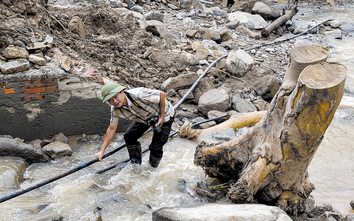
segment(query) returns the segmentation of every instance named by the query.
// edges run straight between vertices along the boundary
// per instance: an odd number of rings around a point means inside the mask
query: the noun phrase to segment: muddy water
[[[110,221],[121,220],[151,220],[152,211],[161,207],[183,205],[202,202],[193,190],[197,182],[205,180],[204,174],[201,168],[194,166],[193,160],[196,143],[176,137],[166,144],[164,157],[158,169],[150,168],[148,164],[148,152],[143,156],[143,164],[139,166],[127,164],[124,168],[118,167],[101,174],[93,174],[97,170],[105,168],[113,163],[120,162],[127,158],[127,151],[124,149],[100,162],[64,178],[0,204],[1,215],[0,220],[30,220],[35,217],[48,218],[53,217],[57,214],[64,217],[68,220],[97,220],[98,214],[96,202],[103,202],[115,193],[119,199],[114,203],[105,203],[106,207],[101,210],[102,220]],[[75,154],[69,158],[64,158],[50,163],[33,165],[28,168],[25,175],[26,181],[22,183],[21,188],[26,188],[44,179],[51,178],[72,168],[83,162],[91,161],[93,154],[99,149],[101,141],[88,144],[76,143],[77,137],[72,137],[70,144]],[[150,139],[148,134],[142,141],[143,146],[147,146]],[[116,141],[111,148],[115,147],[122,143],[121,136]],[[3,195],[14,190],[8,189],[1,189],[0,194]],[[104,192],[107,196],[101,196]]]

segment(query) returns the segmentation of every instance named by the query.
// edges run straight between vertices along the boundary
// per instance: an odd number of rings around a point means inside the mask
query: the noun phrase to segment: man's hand
[[[100,151],[93,156],[96,158],[98,158],[99,161],[101,161],[103,157],[104,154],[103,151]]]
[[[163,125],[164,121],[164,117],[159,116],[161,117],[158,118],[158,122],[156,123],[155,127],[160,126],[161,127]]]

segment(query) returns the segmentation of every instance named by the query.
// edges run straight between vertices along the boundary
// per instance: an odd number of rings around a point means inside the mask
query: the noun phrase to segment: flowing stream
[[[139,166],[128,164],[124,167],[117,167],[102,174],[93,174],[98,170],[126,159],[128,155],[126,149],[122,150],[103,160],[66,177],[7,201],[0,204],[0,221],[8,221],[37,220],[41,216],[42,220],[48,220],[59,215],[68,220],[82,220],[93,221],[98,219],[97,206],[103,207],[100,212],[103,221],[127,220],[151,220],[152,211],[162,207],[166,207],[190,204],[202,201],[193,190],[196,183],[206,179],[202,169],[194,165],[193,160],[197,143],[175,137],[166,144],[163,159],[158,169],[153,169],[148,166],[148,152],[143,158],[143,164]],[[311,9],[298,6],[300,10],[293,20],[300,25],[305,25],[314,20],[319,23],[330,18],[336,18],[352,31],[341,39],[320,39],[304,36],[296,39],[296,44],[304,44],[309,42],[322,44],[330,49],[330,60],[344,64],[348,69],[345,94],[332,122],[325,134],[324,139],[309,167],[309,173],[310,181],[314,183],[316,188],[312,193],[317,205],[331,204],[338,211],[342,214],[351,213],[350,201],[354,199],[353,195],[354,189],[352,180],[354,176],[354,148],[352,141],[354,130],[354,42],[353,38],[354,14],[353,8],[338,6],[332,6]],[[65,172],[83,162],[90,161],[99,148],[102,141],[95,141],[84,143],[77,142],[79,137],[70,137],[70,144],[74,155],[44,164],[33,164],[25,170],[25,180],[19,187],[26,188],[39,182]],[[3,177],[0,181],[0,195],[2,196],[15,190],[10,188],[4,188],[9,185]],[[0,165],[0,173],[3,168],[21,168],[21,164],[9,164],[6,158],[2,158]],[[109,148],[114,148],[124,142],[119,134]],[[143,146],[147,147],[150,139],[147,134],[142,140]]]

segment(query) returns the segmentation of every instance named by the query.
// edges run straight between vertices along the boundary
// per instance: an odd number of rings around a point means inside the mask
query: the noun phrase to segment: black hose
[[[25,189],[21,189],[8,194],[1,197],[0,199],[0,203],[1,203],[10,199],[28,192],[32,190],[40,187],[59,179],[68,175],[69,175],[97,162],[98,160],[99,159],[94,159],[87,162],[82,163],[77,166],[74,168],[64,173],[51,178],[46,180],[44,180],[36,184]],[[107,157],[122,149],[124,146],[125,148],[125,144],[123,144],[121,145],[115,149],[110,151],[105,154],[104,154],[103,158]]]

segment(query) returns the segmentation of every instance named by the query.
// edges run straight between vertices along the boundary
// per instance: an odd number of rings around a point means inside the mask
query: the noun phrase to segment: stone
[[[186,37],[193,38],[194,38],[197,33],[197,30],[189,30],[185,33]]]
[[[36,42],[32,44],[34,45],[27,46],[27,50],[35,50],[40,49],[51,48],[54,38],[51,36],[47,35],[44,41],[42,42]]]
[[[229,53],[227,58],[225,67],[228,72],[232,75],[238,77],[242,77],[252,68],[254,60],[253,59],[248,53],[243,50],[236,50],[238,51],[233,51]]]
[[[174,90],[182,89],[186,88],[192,85],[198,78],[199,77],[198,74],[194,73],[189,73],[191,74],[184,74],[174,77],[169,78],[165,81],[163,82],[161,86],[162,90],[166,91],[170,89],[176,89]]]
[[[85,39],[86,37],[86,32],[84,27],[84,23],[82,21],[80,17],[76,16],[74,16],[71,20],[68,25],[69,30],[73,32],[74,33],[78,34],[82,39]]]
[[[8,62],[7,62],[0,66],[1,71],[5,74],[11,74],[19,72],[22,72],[29,69],[30,68],[30,64],[28,60],[26,59],[18,59],[16,60],[12,60]]]
[[[207,40],[212,40],[217,42],[219,41],[221,37],[219,32],[215,30],[211,29],[207,29],[206,31],[205,29],[204,39]]]
[[[274,20],[279,17],[280,17],[280,13],[278,12],[274,9],[263,2],[256,2],[253,7],[252,10],[253,13],[261,15],[264,19],[269,20]]]
[[[238,112],[243,113],[252,112],[257,111],[257,108],[253,105],[251,101],[244,99],[243,99],[237,94],[233,94],[232,97],[232,109]]]
[[[145,19],[148,20],[156,20],[161,22],[164,23],[164,14],[161,13],[156,11],[149,11],[149,12],[145,14]]]
[[[185,206],[169,207],[164,207],[154,211],[152,214],[152,221],[166,220],[173,221],[181,220],[186,221],[228,221],[241,220],[264,221],[291,221],[292,219],[282,210],[278,207],[274,206],[268,206],[260,204],[232,204],[212,203],[206,204],[200,203],[202,204],[189,205]]]
[[[218,88],[216,89],[212,89],[203,94],[200,98],[198,104],[198,109],[203,115],[207,116],[207,113],[212,110],[225,111],[227,111],[230,107],[230,99],[228,90],[227,90],[223,88]]]
[[[5,58],[10,59],[24,58],[28,58],[29,54],[26,48],[21,47],[17,46],[11,46],[13,45],[6,47],[3,53],[5,57]]]
[[[24,143],[23,141],[17,138],[13,139],[9,138],[0,138],[0,156],[9,156],[20,157],[27,161],[26,162],[30,164],[34,163],[47,162],[49,161],[49,157],[41,150],[29,144]]]
[[[72,64],[72,63],[71,59],[67,58],[65,58],[61,61],[60,66],[60,67],[64,70],[68,72],[69,71],[70,71]]]
[[[0,166],[0,172],[1,170],[0,179],[0,189],[15,189],[19,188],[23,180],[23,175],[26,169],[27,165],[26,161],[20,157],[0,156],[1,165]]]
[[[260,79],[256,81],[254,86],[257,93],[259,95],[265,100],[267,101],[271,101],[279,89],[281,84],[281,81],[277,78],[274,76],[269,75],[267,76],[261,77]]]
[[[147,22],[146,20],[146,25],[145,30],[152,33],[153,34],[157,36],[161,36],[163,33],[164,29],[163,27],[163,23],[159,21],[155,20],[148,20]]]
[[[42,149],[47,155],[51,156],[52,159],[54,159],[66,156],[71,156],[73,151],[69,145],[65,143],[55,141],[44,146]]]
[[[268,24],[260,15],[256,14],[251,14],[246,12],[236,11],[237,12],[229,13],[228,16],[229,21],[232,21],[237,20],[245,27],[251,30],[257,30],[264,29]]]
[[[29,54],[28,60],[33,63],[41,66],[45,65],[47,62],[44,58],[36,55],[31,54],[30,56]]]
[[[225,141],[229,141],[235,138],[236,136],[236,134],[233,128],[229,128],[229,129],[221,131],[216,131],[212,133],[212,138]]]

